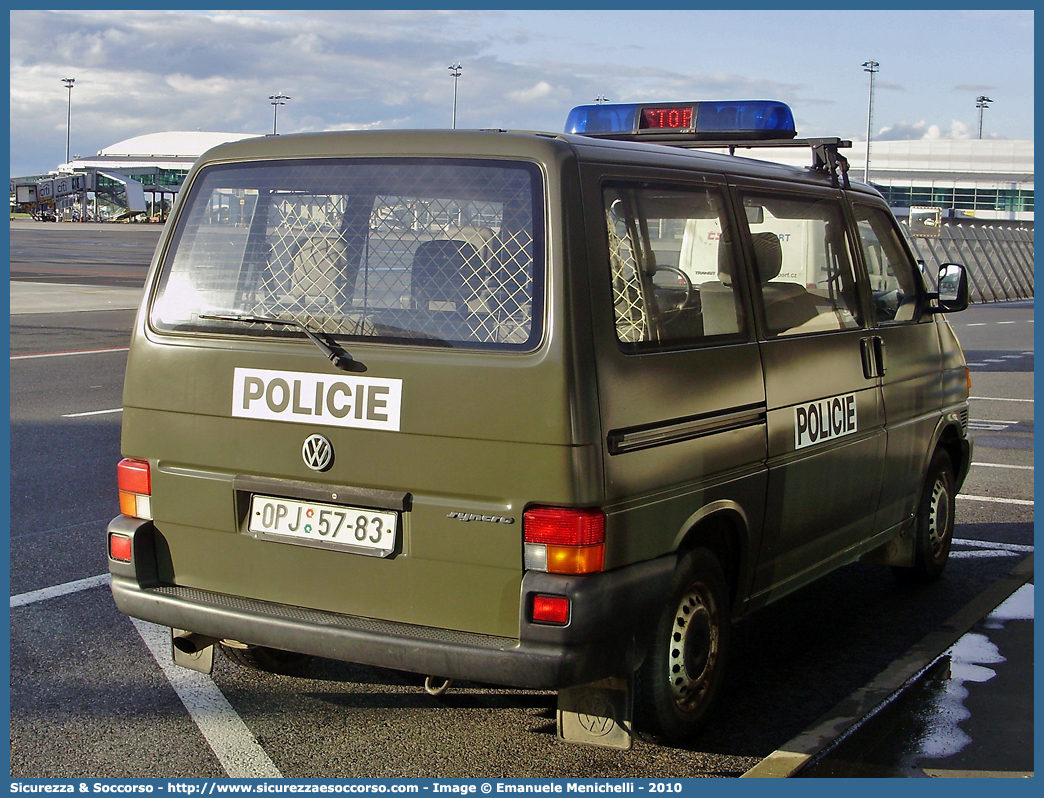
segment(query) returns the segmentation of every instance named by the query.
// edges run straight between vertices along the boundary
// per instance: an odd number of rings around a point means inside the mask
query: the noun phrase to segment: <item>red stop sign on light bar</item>
[[[647,107],[642,109],[639,130],[651,130],[655,129],[668,130],[692,129],[693,109],[690,105],[686,107]]]

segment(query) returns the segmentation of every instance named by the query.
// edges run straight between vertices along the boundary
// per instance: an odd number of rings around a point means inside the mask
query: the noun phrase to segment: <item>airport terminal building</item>
[[[931,268],[950,259],[968,264],[974,301],[1033,297],[1034,158],[1032,141],[923,139],[871,142],[869,181],[881,191],[901,222],[909,217],[911,208],[938,209],[938,226],[932,237],[911,239],[916,253]],[[137,219],[163,222],[192,164],[205,151],[218,144],[252,137],[257,134],[186,131],[174,131],[138,136],[106,147],[93,157],[76,158],[47,175],[11,179],[11,206],[48,214],[42,218],[105,220]],[[811,162],[808,149],[738,149],[735,154],[805,167]],[[852,179],[863,179],[868,147],[864,141],[844,150]]]
[[[953,139],[872,141],[870,151],[870,182],[881,191],[898,216],[905,216],[911,206],[941,207],[944,218],[989,220],[1024,223],[1033,226],[1034,141]],[[853,179],[863,180],[866,161],[867,142],[855,142],[851,148],[843,151],[850,163],[850,174]],[[807,165],[807,154],[801,151],[773,150],[771,160],[802,166]],[[769,157],[752,150],[749,157]],[[748,154],[738,149],[737,154]]]
[[[972,299],[977,302],[1034,297],[1034,162],[1033,141],[924,139],[871,142],[869,182],[879,189],[908,233],[916,256],[925,263],[927,274],[935,274],[939,265],[950,260],[967,265]],[[800,166],[807,166],[807,152],[799,149],[765,151],[736,149],[741,153]],[[867,143],[859,142],[843,151],[850,163],[850,177],[861,180],[865,174]],[[933,213],[938,221],[929,232],[910,223],[912,208],[915,214]]]
[[[870,182],[881,190],[899,217],[911,206],[930,206],[944,209],[944,218],[1033,223],[1033,141],[925,139],[872,142]],[[45,177],[12,178],[12,183],[38,183],[63,176],[81,174],[94,177],[83,182],[94,185],[87,191],[103,194],[103,206],[110,211],[102,217],[119,216],[121,211],[143,212],[142,197],[169,197],[177,192],[192,163],[206,150],[221,143],[252,137],[256,134],[185,131],[173,131],[139,136],[108,146],[92,157],[76,158]],[[771,156],[765,151],[739,149],[737,155],[764,158],[805,167],[810,159],[805,150],[771,150]],[[859,141],[846,151],[852,177],[863,178],[867,143]],[[37,202],[48,199],[37,194]]]
[[[86,207],[88,219],[107,221],[147,214],[158,221],[164,219],[164,209],[169,209],[192,165],[204,151],[220,144],[252,137],[258,134],[187,131],[172,131],[134,137],[106,147],[92,157],[77,157],[48,175],[11,179],[12,201],[20,206],[35,202],[38,206],[54,208],[59,218],[72,218],[75,210]]]

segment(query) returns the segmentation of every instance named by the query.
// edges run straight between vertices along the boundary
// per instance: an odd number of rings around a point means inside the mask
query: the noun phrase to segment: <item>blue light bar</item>
[[[793,138],[796,134],[793,115],[790,108],[781,101],[737,101],[643,104],[607,104],[577,106],[570,111],[564,132],[607,138],[662,141],[679,140],[768,139]]]
[[[635,128],[635,119],[639,105],[633,104],[598,104],[573,107],[568,116],[564,132],[585,135],[594,135],[616,133],[631,133]]]

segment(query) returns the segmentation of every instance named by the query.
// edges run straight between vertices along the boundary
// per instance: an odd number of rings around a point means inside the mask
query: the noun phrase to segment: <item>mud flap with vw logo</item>
[[[625,750],[632,748],[633,708],[633,693],[630,679],[611,678],[585,685],[563,689],[558,691],[557,725],[557,738],[564,741]]]

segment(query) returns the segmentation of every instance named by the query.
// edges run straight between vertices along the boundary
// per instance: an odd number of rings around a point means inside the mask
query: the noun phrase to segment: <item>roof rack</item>
[[[701,141],[660,141],[655,143],[692,149],[728,149],[730,155],[735,155],[736,148],[758,148],[811,147],[813,162],[808,168],[812,171],[830,175],[835,188],[843,187],[847,189],[851,187],[848,175],[849,165],[847,158],[837,150],[852,147],[852,141],[833,137],[826,138],[789,139]]]

